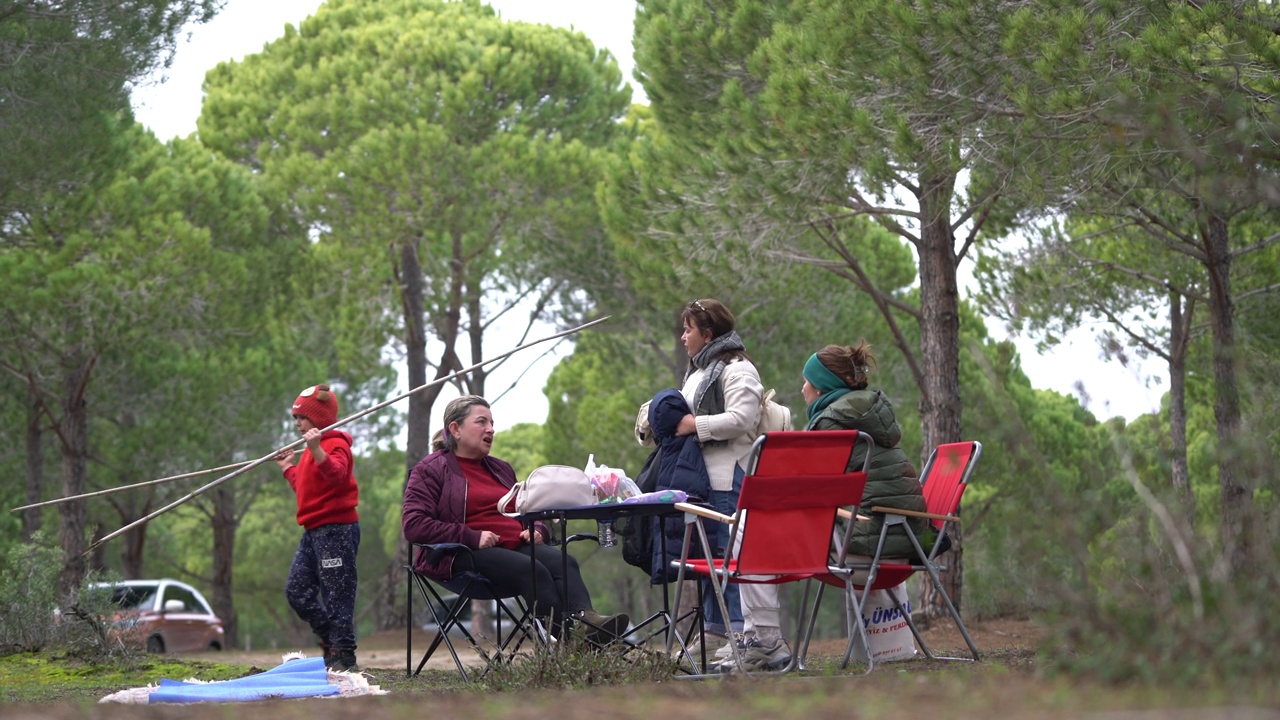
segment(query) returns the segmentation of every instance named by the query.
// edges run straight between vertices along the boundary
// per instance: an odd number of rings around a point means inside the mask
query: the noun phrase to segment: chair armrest
[[[951,522],[959,523],[961,519],[960,517],[908,510],[904,509],[879,506],[874,506],[870,509],[874,512],[923,518]]]
[[[736,516],[728,516],[706,508],[697,505],[681,502],[683,503],[675,503],[674,507],[686,513],[696,515],[727,524],[732,524],[736,521]]]
[[[859,522],[869,522],[872,518],[860,514],[856,515],[851,511],[843,508],[837,508],[837,515],[841,518],[846,520],[855,519]]]
[[[414,543],[411,545],[422,549],[426,552],[428,561],[434,563],[445,553],[460,550],[471,550],[465,543],[444,543],[430,544]]]

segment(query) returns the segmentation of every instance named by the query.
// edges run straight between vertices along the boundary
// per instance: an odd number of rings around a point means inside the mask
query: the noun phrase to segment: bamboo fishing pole
[[[507,352],[419,386],[397,396],[338,421],[322,430],[322,432],[335,429],[386,407],[426,389],[455,379],[482,367],[503,359],[535,345],[572,335],[609,320],[612,316],[606,316],[577,327],[525,343]],[[167,505],[93,542],[86,551],[86,555],[96,550],[98,546],[195,498],[229,479],[236,477],[272,459],[280,452],[293,449],[304,444],[305,440],[299,439],[258,459],[247,463],[238,469],[214,480]]]
[[[30,509],[129,490],[213,473],[238,468],[253,461],[246,461],[238,463],[166,477],[139,483],[120,486],[87,493],[60,498],[13,508],[9,512],[18,512]]]

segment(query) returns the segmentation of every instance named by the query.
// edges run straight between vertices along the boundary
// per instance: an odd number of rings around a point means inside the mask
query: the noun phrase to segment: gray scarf
[[[736,331],[731,331],[713,339],[691,358],[691,367],[686,374],[686,380],[695,368],[706,371],[701,379],[691,405],[694,414],[717,414],[723,411],[724,400],[722,390],[719,394],[719,408],[712,412],[704,412],[703,401],[709,389],[716,383],[727,364],[719,358],[724,353],[734,351],[744,351],[745,347]]]

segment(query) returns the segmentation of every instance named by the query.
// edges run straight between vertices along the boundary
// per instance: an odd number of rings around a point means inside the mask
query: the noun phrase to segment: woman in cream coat
[[[746,353],[741,339],[735,331],[735,318],[726,305],[711,299],[700,299],[689,303],[682,311],[682,342],[690,358],[681,392],[693,412],[680,421],[676,435],[695,435],[701,447],[712,490],[707,502],[724,515],[735,513],[745,467],[749,458],[759,417],[763,387],[757,370]],[[709,641],[717,635],[723,645],[719,658],[729,657],[727,638],[730,632],[740,634],[744,627],[737,585],[730,585],[725,595],[730,617],[726,624],[708,584],[704,589],[705,630]],[[712,523],[707,532],[714,551],[720,556],[729,548],[728,526]],[[638,441],[647,446],[654,444],[648,424],[648,404],[640,409],[636,429]]]

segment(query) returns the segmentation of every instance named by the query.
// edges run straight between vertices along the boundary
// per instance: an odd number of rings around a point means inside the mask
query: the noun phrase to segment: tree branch
[[[1111,262],[1083,256],[1070,249],[1063,250],[1077,262],[1084,266],[1111,271],[1164,288],[1188,298],[1195,298],[1201,300],[1208,300],[1205,296],[1178,285],[1167,279],[1157,277],[1148,273]]]
[[[1256,288],[1242,293],[1236,296],[1236,300],[1239,301],[1280,290],[1280,283],[1275,283],[1260,288]]]
[[[984,201],[982,210],[973,224],[956,256],[957,265],[965,256],[976,240],[977,235],[989,217],[994,208],[998,194],[989,197],[989,202]],[[962,220],[953,225],[953,231],[959,227],[959,223],[971,215],[975,206],[971,206],[962,217]]]
[[[855,211],[855,214],[865,214],[873,216],[876,221],[890,231],[909,241],[915,246],[919,247],[919,238],[904,227],[892,220],[893,216],[904,216],[919,219],[919,213],[903,209],[881,208],[873,205],[864,198],[857,190],[853,190],[850,195],[842,200],[831,198],[817,198],[822,202],[847,207]]]
[[[1134,342],[1163,359],[1167,363],[1172,361],[1171,353],[1161,348],[1142,335],[1130,329],[1127,324],[1106,306],[1098,306],[1099,310],[1111,323],[1117,327]]]
[[[918,387],[924,388],[924,373],[916,356],[891,311],[887,295],[877,289],[866,274],[858,260],[839,237],[834,226],[828,225],[826,234],[817,225],[811,224],[812,231],[829,247],[842,257],[859,280],[858,285],[863,288],[877,306],[895,338],[895,343],[899,348],[907,362],[909,368]],[[919,310],[914,310],[911,314],[919,320]]]
[[[1280,241],[1280,233],[1275,233],[1253,244],[1228,253],[1232,259],[1266,248]]]

